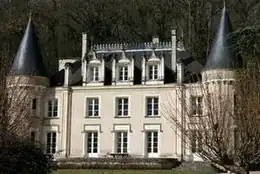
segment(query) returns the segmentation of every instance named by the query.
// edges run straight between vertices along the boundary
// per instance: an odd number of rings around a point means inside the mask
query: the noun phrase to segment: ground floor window
[[[191,149],[192,153],[196,153],[201,151],[202,149],[202,141],[201,134],[197,131],[191,131],[190,139],[191,145]]]
[[[153,157],[157,155],[158,153],[158,132],[156,131],[148,131],[150,132],[146,132],[146,150],[148,157]]]
[[[47,144],[46,151],[48,154],[52,154],[56,153],[57,136],[57,133],[55,132],[47,132]]]
[[[128,137],[127,132],[116,132],[116,153],[127,153],[128,151]]]
[[[98,152],[98,132],[87,132],[87,152],[89,156],[95,156]]]

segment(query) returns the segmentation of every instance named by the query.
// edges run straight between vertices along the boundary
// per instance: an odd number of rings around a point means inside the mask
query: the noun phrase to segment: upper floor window
[[[147,97],[147,102],[146,100],[147,108],[147,116],[158,116],[159,114],[159,97]]]
[[[128,98],[124,97],[125,98],[117,98],[117,116],[128,116],[129,101]]]
[[[88,108],[87,115],[88,117],[92,117],[99,116],[99,98],[87,98],[87,104]]]
[[[151,80],[157,80],[158,78],[158,66],[160,65],[156,64],[154,65],[149,65],[148,68],[148,79]]]
[[[128,66],[120,66],[119,69],[119,81],[127,81],[128,79]]]
[[[191,96],[191,114],[194,116],[198,116],[202,115],[202,97],[200,96]]]
[[[57,117],[58,115],[58,99],[55,98],[55,99],[48,100],[48,117]]]
[[[90,80],[93,82],[99,81],[99,68],[96,66],[91,66],[90,69]]]

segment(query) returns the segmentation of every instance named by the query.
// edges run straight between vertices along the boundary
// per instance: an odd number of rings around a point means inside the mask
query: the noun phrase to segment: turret
[[[20,78],[23,77],[25,78],[23,82],[21,81],[18,83],[24,83],[25,81],[28,83],[33,83],[30,85],[38,85],[48,87],[49,85],[49,81],[40,50],[38,43],[38,39],[36,33],[35,27],[30,17],[23,37],[13,63],[11,70],[11,76],[15,76]]]
[[[43,116],[44,101],[43,98],[46,91],[49,85],[49,79],[45,68],[40,50],[38,43],[37,38],[35,27],[30,17],[23,37],[16,55],[9,75],[7,79],[7,86],[13,96],[11,96],[12,100],[12,106],[17,108],[16,111],[18,113],[13,113],[14,117],[19,117],[22,122],[21,123],[26,132],[29,131],[33,132],[35,140],[39,140],[41,130],[40,121]],[[23,111],[18,111],[21,107]],[[28,125],[29,127],[25,126]]]
[[[218,80],[234,80],[234,72],[233,70],[240,67],[241,65],[241,61],[237,55],[234,51],[232,40],[229,35],[232,33],[232,25],[226,8],[224,4],[224,7],[222,11],[222,15],[220,21],[220,23],[218,27],[217,34],[213,42],[211,50],[209,55],[207,61],[205,68],[202,73],[202,81],[205,82],[213,81]]]

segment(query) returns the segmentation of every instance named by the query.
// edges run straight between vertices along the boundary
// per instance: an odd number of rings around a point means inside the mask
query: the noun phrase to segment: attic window
[[[95,82],[99,80],[99,68],[97,66],[94,66],[90,67],[90,80],[93,82]]]
[[[127,81],[128,79],[128,66],[120,66],[119,69],[119,81]]]
[[[158,78],[158,68],[159,64],[152,64],[154,65],[149,65],[148,68],[148,76],[149,80],[157,80]]]

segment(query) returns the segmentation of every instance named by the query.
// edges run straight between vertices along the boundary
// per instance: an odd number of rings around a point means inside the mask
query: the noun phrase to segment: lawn
[[[184,172],[168,170],[59,170],[55,173],[58,174],[196,174],[197,173],[192,172]],[[200,174],[198,172],[197,174]]]

